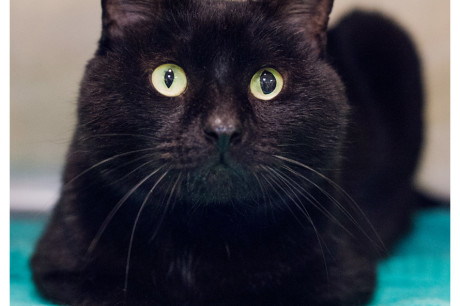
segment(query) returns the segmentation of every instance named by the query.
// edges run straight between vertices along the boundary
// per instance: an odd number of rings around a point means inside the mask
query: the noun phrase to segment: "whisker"
[[[289,181],[293,189],[297,192],[310,203],[313,207],[317,209],[327,217],[330,221],[334,222],[342,229],[353,238],[354,236],[336,217],[324,207],[323,207],[319,201],[297,182],[285,174],[279,171],[280,178],[284,180]],[[280,177],[285,177],[283,178]]]
[[[173,186],[165,206],[159,220],[154,232],[153,233],[153,234],[149,240],[149,243],[151,243],[156,237],[161,227],[165,217],[169,209],[169,205],[173,195],[175,189],[178,184],[179,180],[180,181],[182,173],[180,173]]]
[[[147,202],[154,190],[162,180],[167,174],[169,171],[168,169],[155,183],[149,191],[141,205],[134,222],[133,227],[130,238],[127,257],[126,263],[125,276],[124,288],[124,292],[127,292],[128,280],[130,264],[131,254],[135,231],[141,214]]]
[[[299,173],[296,171],[287,166],[283,165],[282,167],[286,169],[291,172],[297,176],[302,178],[314,186],[320,191],[339,208],[340,211],[356,226],[374,246],[378,248],[374,241],[367,233],[362,227],[359,223],[348,211],[343,205],[328,192],[312,181]]]
[[[66,182],[64,186],[68,186],[69,185],[79,178],[95,168],[100,166],[106,163],[121,157],[132,154],[145,151],[149,151],[156,150],[153,148],[144,148],[146,149],[135,150],[122,153],[113,156],[103,160],[97,163],[83,171],[79,174],[67,182]]]
[[[324,252],[323,245],[324,241],[320,238],[319,232],[306,208],[307,207],[302,206],[301,201],[297,196],[295,192],[291,189],[291,184],[290,184],[286,181],[280,180],[280,181],[286,183],[284,184],[289,188],[296,198],[297,198],[298,202],[294,199],[292,198],[288,192],[284,193],[290,198],[292,202],[298,209],[307,219],[310,223],[313,229],[314,229],[315,235],[318,241],[318,244],[320,248],[322,255],[324,263],[326,274],[327,279],[329,279],[329,277],[326,258]],[[277,172],[277,171],[270,167],[265,167],[267,168],[275,175],[279,178],[282,179],[282,178]],[[281,189],[281,186],[275,182],[275,184],[277,184]]]
[[[167,203],[168,204],[171,200],[172,197],[174,193],[174,191],[180,192],[179,191],[180,185],[180,181],[182,180],[182,170],[179,174],[177,179],[175,183],[174,184],[169,197]],[[175,209],[174,208],[175,201],[173,201],[171,205],[171,210]],[[179,188],[176,190],[175,190],[176,186],[179,186]]]
[[[110,137],[123,137],[125,136],[134,137],[144,138],[156,140],[158,139],[152,136],[140,134],[122,133],[107,133],[105,134],[95,134],[82,138],[79,139],[83,141],[93,138]]]
[[[110,182],[111,185],[113,185],[124,180],[125,179],[129,176],[131,175],[138,170],[149,164],[154,162],[152,160],[148,160],[135,168],[123,176],[122,177]],[[135,159],[135,161],[148,157],[151,154],[147,154],[145,155]],[[129,165],[127,164],[131,164],[134,160],[133,161],[126,163],[118,167],[123,167]]]
[[[341,203],[328,192],[322,188],[317,184],[311,180],[296,171],[289,167],[285,165],[280,166],[289,171],[295,175],[305,180],[309,183],[311,184],[319,190],[330,199],[333,203],[337,205],[337,206],[341,211],[343,213],[352,221],[355,226],[359,226],[359,224],[356,220],[345,208]]]
[[[263,168],[267,169],[272,172],[274,176],[278,177],[279,180],[282,181],[280,176],[279,175],[274,169],[270,167],[266,167],[262,166]],[[306,218],[311,222],[311,217],[304,209],[300,209]],[[297,205],[297,202],[293,199],[289,193],[285,191],[285,193],[291,200],[293,202]],[[283,189],[274,179],[274,183],[284,191],[284,187]],[[285,185],[292,191],[292,190],[289,185],[285,181]],[[295,193],[294,192],[294,196],[300,201]]]
[[[273,177],[271,176],[269,172],[267,172],[267,175],[262,175],[264,174],[260,173],[261,177],[266,181],[271,188],[278,196],[281,200],[286,206],[298,223],[305,229],[305,227],[304,223],[299,220],[297,216],[292,210],[289,205],[285,202],[285,200],[277,190],[277,188],[273,185],[274,181]],[[277,183],[276,185],[279,187],[279,186]]]
[[[294,143],[290,144],[282,144],[276,145],[279,147],[290,147],[305,146],[311,146],[311,143]]]
[[[254,171],[251,171],[252,174],[256,180],[258,184],[259,188],[261,191],[263,199],[263,202],[267,204],[269,203],[271,207],[271,201],[267,201],[267,197],[265,189],[261,183],[260,179]],[[263,205],[265,209],[267,215],[268,210],[269,211],[273,211],[268,209],[268,205]]]
[[[380,236],[364,212],[352,197],[342,188],[336,183],[321,173],[310,167],[302,163],[292,159],[285,157],[277,155],[272,155],[277,158],[304,168],[321,177],[333,187],[346,197],[345,198],[353,205],[351,205],[364,219],[371,229],[378,240],[379,246],[376,245],[373,240],[367,233],[342,205],[339,202],[323,189],[313,182],[304,176],[298,173],[292,169],[286,166],[285,167],[298,176],[303,178],[308,181],[316,187],[321,191],[336,204],[339,209],[349,218],[374,245],[376,247],[387,254],[387,250]]]
[[[165,166],[160,166],[160,167],[153,171],[143,179],[127,192],[123,198],[117,203],[106,218],[93,239],[87,251],[87,255],[91,254],[93,251],[96,245],[109,223],[110,222],[121,207],[132,194],[146,181],[164,167]]]
[[[311,224],[316,234],[319,243],[322,251],[322,246],[320,240],[317,229],[314,225],[312,220],[309,214],[303,209],[301,205],[299,207],[299,204],[281,187],[276,181],[276,177],[274,177],[267,172],[267,174],[269,174],[268,178],[283,191],[291,200]],[[300,225],[306,230],[304,223],[300,221],[297,217],[297,215],[293,212],[288,203],[285,202],[283,197],[277,192],[275,187],[263,176],[266,181],[271,185],[273,190],[275,191],[291,213],[299,224]],[[321,252],[323,253],[324,260],[325,260],[324,253],[325,252]]]

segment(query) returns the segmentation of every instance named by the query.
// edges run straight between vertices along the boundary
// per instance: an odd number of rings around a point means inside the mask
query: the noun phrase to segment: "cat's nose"
[[[216,144],[220,153],[227,151],[232,144],[238,143],[241,139],[241,131],[242,129],[240,121],[234,118],[214,117],[209,119],[204,129],[205,134],[207,139],[212,142]]]

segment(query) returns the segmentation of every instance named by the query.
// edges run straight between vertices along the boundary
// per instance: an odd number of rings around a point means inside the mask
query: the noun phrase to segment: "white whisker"
[[[334,188],[344,195],[351,205],[364,219],[378,240],[379,246],[376,245],[374,241],[361,226],[356,220],[335,198],[322,188],[312,181],[290,168],[284,165],[285,168],[300,177],[306,180],[310,183],[316,187],[332,201],[336,204],[339,209],[345,214],[366,237],[376,247],[382,251],[386,253],[387,251],[385,246],[380,236],[364,212],[359,206],[354,199],[350,198],[352,197],[336,183],[321,173],[310,167],[302,163],[292,159],[285,157],[277,155],[272,155],[279,159],[296,165],[308,170],[322,178]]]
[[[327,217],[330,221],[334,222],[342,228],[348,234],[353,237],[354,235],[330,212],[312,195],[302,186],[294,180],[285,174],[279,171],[279,175],[285,178],[282,180],[289,181],[285,183],[290,183],[293,189],[309,202],[313,207],[317,209]]]
[[[326,278],[329,279],[329,275],[328,271],[326,258],[324,252],[323,245],[324,241],[320,238],[319,232],[306,208],[307,207],[302,206],[302,202],[301,201],[297,196],[297,195],[291,188],[291,184],[284,180],[279,180],[282,182],[291,190],[292,194],[296,197],[298,201],[292,198],[290,194],[289,193],[285,191],[285,194],[290,198],[292,202],[297,208],[307,219],[310,223],[315,233],[322,255],[324,263],[326,274]],[[284,179],[277,173],[277,171],[270,167],[265,167],[267,168],[276,176],[280,179]],[[276,184],[281,188],[281,186],[275,182],[275,184]],[[283,191],[285,189],[283,188],[282,188]]]
[[[117,212],[130,196],[146,181],[151,177],[156,174],[159,170],[163,168],[165,166],[162,166],[153,171],[143,179],[127,192],[123,198],[117,203],[106,218],[93,239],[88,249],[87,254],[88,255],[92,253],[97,243],[105,230],[109,223]]]
[[[150,139],[157,140],[156,138],[152,136],[139,134],[121,133],[107,133],[105,134],[97,134],[91,135],[80,139],[83,141],[93,138],[110,137],[126,137],[124,136],[134,137],[145,138]]]
[[[153,148],[144,148],[146,149],[135,150],[122,153],[113,156],[103,160],[97,163],[83,171],[79,174],[73,178],[66,182],[64,186],[68,186],[69,185],[76,180],[90,171],[106,163],[116,159],[127,155],[145,151],[151,151],[156,150]]]
[[[141,205],[134,222],[133,227],[130,238],[126,263],[125,278],[124,288],[124,292],[127,292],[128,280],[130,264],[132,246],[134,238],[134,236],[138,221],[143,210],[147,202],[154,190],[162,180],[167,174],[169,171],[168,169],[155,183],[149,191]]]

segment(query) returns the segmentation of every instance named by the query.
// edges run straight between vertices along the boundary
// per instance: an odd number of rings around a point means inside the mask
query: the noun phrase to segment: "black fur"
[[[34,279],[43,295],[58,303],[82,305],[361,305],[368,301],[374,289],[376,262],[408,226],[414,201],[412,178],[420,149],[422,93],[419,67],[415,50],[406,34],[390,21],[376,14],[353,13],[326,35],[326,27],[332,1],[181,1],[103,0],[103,30],[96,56],[89,62],[81,86],[78,111],[78,123],[65,168],[61,196],[44,235],[39,242],[32,260]],[[168,98],[155,91],[150,82],[150,74],[159,64],[174,62],[184,69],[188,82],[186,91],[178,97]],[[252,76],[263,67],[274,67],[284,78],[284,88],[275,99],[268,101],[257,100],[248,89]],[[216,118],[236,128],[222,139],[213,124]]]

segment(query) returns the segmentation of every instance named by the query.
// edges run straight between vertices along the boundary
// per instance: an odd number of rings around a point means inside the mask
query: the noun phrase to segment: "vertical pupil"
[[[272,73],[265,70],[264,70],[261,75],[260,78],[260,84],[262,91],[264,94],[268,94],[272,93],[275,90],[276,86],[276,79]]]
[[[174,73],[172,69],[167,69],[169,70],[165,72],[164,81],[165,81],[165,85],[169,88],[170,88],[174,80]]]

